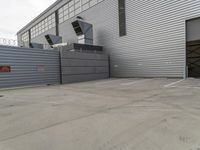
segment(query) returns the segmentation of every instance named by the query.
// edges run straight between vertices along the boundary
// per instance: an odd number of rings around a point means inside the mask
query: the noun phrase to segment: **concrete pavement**
[[[0,91],[0,120],[0,150],[148,150],[200,150],[200,80],[196,79],[181,80],[179,79],[112,79],[108,80],[104,80],[57,86],[42,87],[12,90]]]

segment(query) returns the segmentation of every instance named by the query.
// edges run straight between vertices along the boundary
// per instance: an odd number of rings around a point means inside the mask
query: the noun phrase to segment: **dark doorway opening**
[[[193,41],[187,42],[187,63],[188,73],[188,77],[200,77],[200,40],[198,41]]]
[[[187,40],[186,47],[186,59],[187,77],[191,77],[198,78],[200,77],[200,18],[196,18],[194,19],[188,20],[186,23],[187,29],[186,36]]]

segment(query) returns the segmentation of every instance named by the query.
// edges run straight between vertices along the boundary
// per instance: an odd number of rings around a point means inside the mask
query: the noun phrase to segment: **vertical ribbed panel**
[[[103,45],[105,50],[110,54],[111,62],[111,75],[114,77],[183,77],[185,73],[185,53],[186,27],[185,29],[186,20],[191,19],[196,17],[200,17],[200,0],[126,0],[127,36],[119,37],[118,5],[118,0],[104,0],[103,2],[78,15],[82,17],[88,22],[92,23],[94,28],[94,42],[98,45]],[[75,20],[75,17],[61,24],[60,25],[60,34],[63,38],[64,42],[76,42],[77,40],[76,36],[70,23]]]
[[[94,43],[98,45],[103,45],[105,50],[110,54],[111,62],[111,75],[114,77],[183,77],[185,70],[185,21],[190,18],[200,16],[200,1],[175,1],[167,0],[169,1],[160,0],[162,1],[128,0],[126,2],[127,34],[127,36],[119,37],[118,5],[118,2],[114,0],[105,0],[104,2],[84,12],[79,16],[81,16],[94,25]],[[72,33],[70,23],[74,18],[60,25],[60,29],[61,33],[64,37],[64,41],[76,41],[75,34]]]
[[[0,88],[12,87],[17,86],[24,86],[36,84],[59,84],[60,80],[59,53],[58,51],[52,50],[32,49],[24,48],[12,47],[0,46],[0,66],[5,65],[11,66],[11,72],[7,73],[0,73]]]
[[[103,54],[92,53],[78,52],[75,51],[73,52],[65,50],[62,50],[61,52],[61,56],[62,76],[62,83],[68,83],[79,82],[95,80],[109,78],[109,63],[108,56]]]

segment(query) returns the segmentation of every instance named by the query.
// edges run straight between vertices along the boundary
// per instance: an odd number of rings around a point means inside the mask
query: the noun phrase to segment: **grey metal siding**
[[[100,79],[104,79],[109,77],[109,67],[108,56],[103,54],[88,53],[78,52],[72,52],[63,50],[62,52],[61,50],[61,56],[62,76],[62,83],[70,83],[84,81],[95,80]]]
[[[105,1],[84,12],[80,14],[86,20],[94,25],[94,43],[98,45],[103,45],[106,52],[110,54],[111,62],[111,75],[114,77],[182,77],[184,70],[184,60],[185,40],[184,29],[185,31],[184,20],[183,21],[183,26],[179,28],[179,32],[183,32],[183,36],[181,38],[178,32],[174,35],[166,36],[167,32],[164,31],[171,25],[169,29],[172,33],[176,33],[177,28],[173,29],[174,23],[169,21],[167,22],[169,26],[162,24],[162,17],[156,16],[151,20],[146,17],[149,13],[145,13],[145,15],[140,15],[140,9],[138,8],[143,8],[145,11],[145,3],[147,7],[150,3],[146,0],[142,6],[140,1],[127,1],[126,5],[127,23],[127,36],[119,37],[118,10],[118,2],[113,0],[105,0]],[[63,37],[64,41],[76,42],[77,39],[73,30],[70,23],[76,18],[73,18],[66,22],[60,25],[60,32]],[[177,43],[169,38],[178,38]],[[135,4],[140,4],[140,7]],[[160,22],[156,21],[160,19]],[[156,2],[161,4],[161,2]],[[153,7],[153,5],[149,8]]]
[[[45,48],[49,48],[47,47],[51,48],[50,47],[46,39],[45,40],[45,35],[50,34],[56,35],[56,30],[57,29],[53,28],[49,30],[36,37],[32,39],[31,38],[31,42],[35,43],[39,43],[44,44]]]
[[[185,72],[185,21],[188,19],[200,16],[200,1],[192,1],[194,0],[183,1],[185,0],[177,1],[166,0],[156,1],[127,0],[126,3],[127,31],[127,36],[119,37],[118,28],[118,8],[117,1],[113,0],[105,0],[104,2],[80,14],[87,21],[93,23],[94,29],[95,44],[104,45],[104,49],[110,54],[111,60],[111,75],[115,77],[183,77]],[[71,31],[70,20],[69,22],[63,23],[60,30],[65,36],[65,40],[68,41],[77,40],[71,32],[67,37],[67,31]]]
[[[0,46],[0,66],[5,65],[11,66],[11,72],[7,73],[0,73],[0,88],[10,87],[15,86],[23,86],[37,84],[58,84],[60,83],[60,79],[59,52],[54,50],[48,50],[34,49],[22,48],[14,47]],[[42,69],[43,70],[38,70],[38,69]]]
[[[77,43],[78,41],[77,37],[73,28],[71,24],[71,22],[75,20],[73,17],[72,19],[70,19],[66,22],[63,23],[59,25],[59,35],[62,36],[63,42],[68,42],[69,44],[72,43]]]
[[[87,21],[94,25],[94,43],[98,45],[103,45],[106,52],[110,54],[111,66],[111,75],[114,77],[183,77],[185,73],[185,68],[186,64],[185,57],[186,50],[185,46],[186,40],[186,20],[198,17],[200,17],[200,1],[198,0],[126,0],[127,36],[119,37],[118,5],[118,1],[114,0],[104,0],[103,2],[78,15],[81,16]],[[75,17],[60,25],[60,35],[63,36],[64,42],[76,42],[77,40],[70,23],[75,20]]]

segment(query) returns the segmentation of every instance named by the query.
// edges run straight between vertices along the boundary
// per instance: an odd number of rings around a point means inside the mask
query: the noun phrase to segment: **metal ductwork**
[[[44,49],[43,44],[35,43],[30,42],[32,43],[29,44],[30,48],[34,48],[43,49],[43,47]]]
[[[93,45],[93,25],[86,22],[79,20],[77,20],[73,22],[72,21],[72,25],[76,34],[78,37],[78,43],[81,44],[88,44]]]
[[[63,37],[54,35],[49,34],[45,35],[45,37],[46,39],[50,46],[51,44],[51,46],[57,44],[62,43],[62,38]]]

